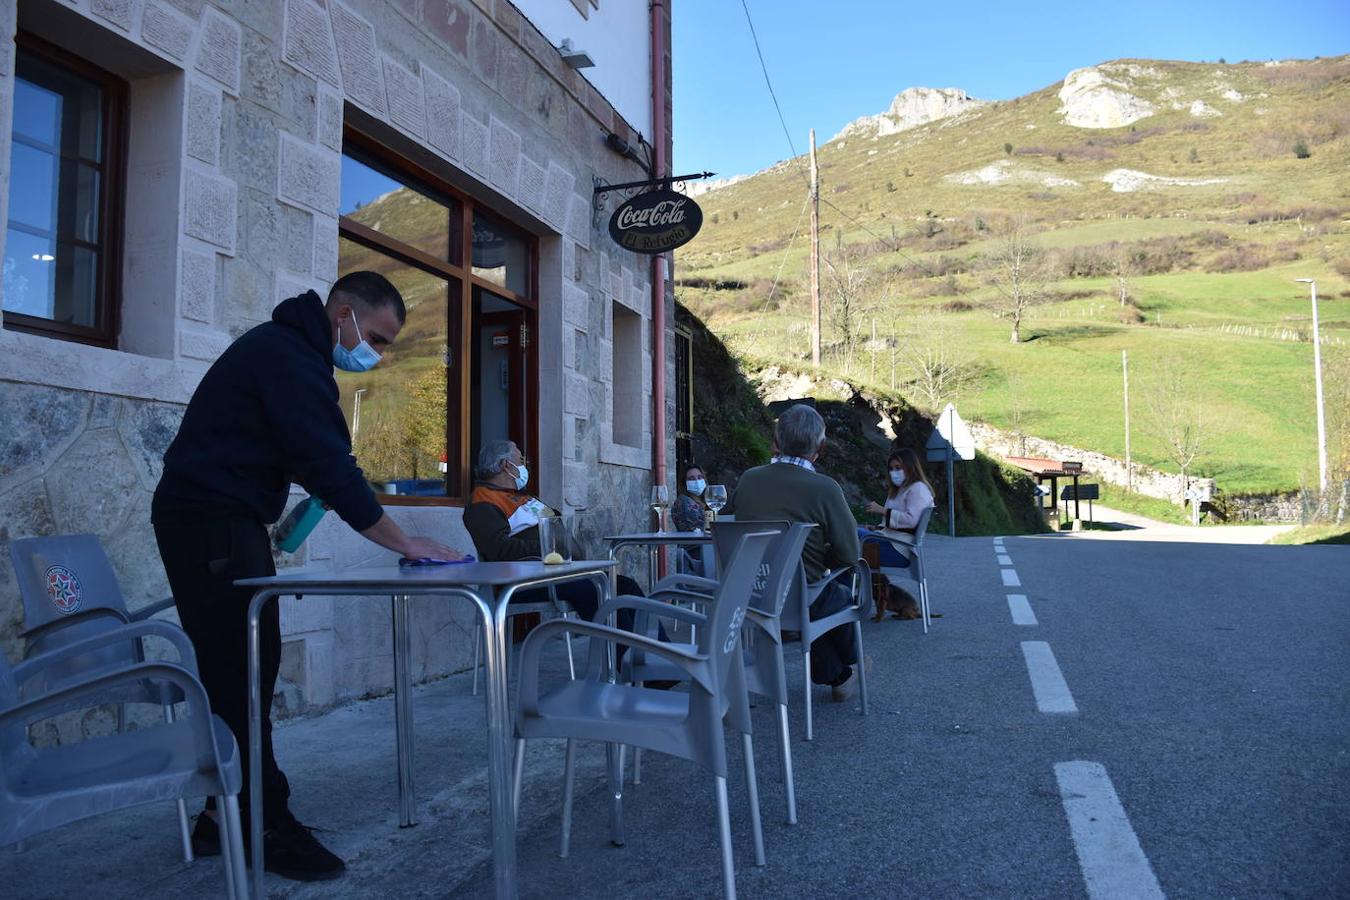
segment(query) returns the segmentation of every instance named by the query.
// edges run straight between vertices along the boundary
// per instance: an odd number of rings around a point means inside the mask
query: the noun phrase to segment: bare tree
[[[1008,413],[1013,437],[1017,442],[1019,456],[1026,456],[1026,447],[1027,441],[1026,426],[1029,415],[1026,407],[1021,376],[1010,371],[1005,373],[1005,379],[1008,387],[1009,397]]]
[[[1049,260],[1041,249],[1031,241],[1031,228],[1025,217],[1020,215],[1005,221],[999,229],[997,246],[990,260],[990,280],[1000,295],[995,307],[995,315],[1011,321],[1011,343],[1021,343],[1020,327],[1024,315],[1031,306],[1043,299],[1050,276]]]
[[[1116,281],[1117,291],[1120,305],[1123,307],[1127,305],[1129,298],[1128,282],[1133,273],[1133,268],[1128,251],[1122,244],[1115,248],[1112,260],[1112,273]]]
[[[1189,473],[1205,445],[1207,437],[1204,409],[1196,374],[1175,357],[1166,357],[1156,367],[1151,378],[1145,384],[1144,397],[1149,413],[1148,422],[1151,429],[1163,444],[1171,462],[1177,466],[1182,477],[1182,501],[1184,505],[1185,491],[1189,486]]]
[[[918,400],[930,411],[940,410],[946,402],[955,401],[958,395],[978,377],[978,370],[973,356],[953,332],[949,324],[937,315],[926,315],[914,319],[906,333],[899,335],[899,352],[905,374]]]
[[[830,323],[842,342],[846,360],[850,358],[857,339],[856,326],[865,295],[870,286],[871,273],[861,265],[861,252],[841,243],[837,248],[824,256],[828,272],[830,301],[828,311]]]

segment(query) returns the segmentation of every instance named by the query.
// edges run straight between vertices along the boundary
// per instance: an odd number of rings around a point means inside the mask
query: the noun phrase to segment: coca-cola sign
[[[700,230],[702,223],[702,211],[692,198],[667,189],[658,189],[635,196],[619,206],[612,215],[609,226],[612,239],[627,250],[648,254],[662,254],[689,242]]]

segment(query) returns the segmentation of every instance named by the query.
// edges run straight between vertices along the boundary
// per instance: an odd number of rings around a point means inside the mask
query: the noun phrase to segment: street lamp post
[[[1316,399],[1320,497],[1325,499],[1328,489],[1328,475],[1321,358],[1316,285],[1315,279],[1301,278],[1296,282],[1309,284],[1310,288],[1312,315],[1312,339],[1314,347],[1315,385]]]

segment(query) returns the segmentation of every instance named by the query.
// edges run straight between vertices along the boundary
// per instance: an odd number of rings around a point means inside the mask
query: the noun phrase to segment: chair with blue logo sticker
[[[9,846],[64,825],[110,811],[162,800],[213,795],[221,811],[222,857],[228,896],[241,900],[248,896],[238,796],[243,781],[239,750],[231,729],[210,711],[208,698],[196,674],[196,661],[190,640],[182,630],[169,622],[145,621],[109,627],[56,649],[31,655],[13,669],[0,654],[0,846]],[[28,739],[27,726],[63,713],[119,702],[155,689],[171,691],[185,704],[185,715],[155,727],[145,727],[51,747],[34,747]],[[166,640],[176,649],[179,661],[133,661],[148,636]],[[87,660],[123,660],[90,667]]]
[[[9,551],[24,606],[23,640],[25,660],[147,619],[173,605],[172,597],[129,612],[110,563],[96,535],[86,534],[26,538],[9,541]],[[45,667],[23,686],[23,698],[47,693],[100,672],[118,669],[145,661],[144,646],[139,639],[106,643],[88,652],[62,658],[60,663]],[[125,728],[125,703],[153,703],[162,707],[166,722],[174,722],[174,704],[182,702],[183,694],[173,683],[144,681],[122,684],[115,693],[119,732]],[[193,860],[186,802],[178,798],[177,811],[184,861]]]

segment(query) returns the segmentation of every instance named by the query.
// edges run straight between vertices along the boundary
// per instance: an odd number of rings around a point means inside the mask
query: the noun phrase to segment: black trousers
[[[155,535],[182,625],[195,648],[200,676],[212,708],[228,725],[238,741],[244,780],[239,802],[244,815],[248,816],[249,766],[247,657],[247,611],[254,589],[234,587],[235,579],[274,575],[275,570],[269,537],[265,527],[254,518],[233,516],[204,519],[177,519],[155,522]],[[271,706],[281,658],[281,641],[278,603],[272,602],[264,609],[260,632],[262,719],[262,790],[265,828],[288,814],[289,783],[273,756]]]
[[[819,637],[811,644],[811,678],[815,684],[833,684],[842,678],[849,668],[858,661],[855,628],[851,622],[834,628]],[[829,584],[808,610],[813,621],[831,615],[852,605],[853,598],[847,584],[836,581]]]

